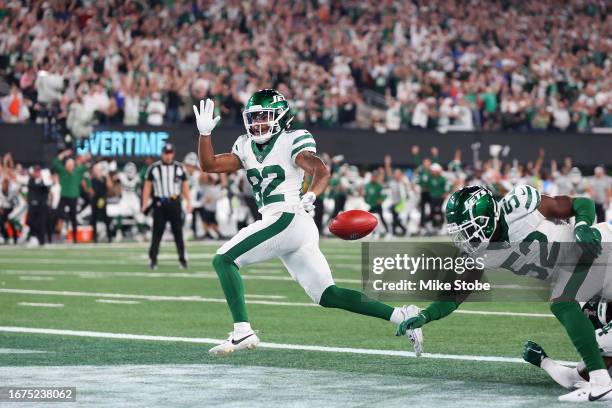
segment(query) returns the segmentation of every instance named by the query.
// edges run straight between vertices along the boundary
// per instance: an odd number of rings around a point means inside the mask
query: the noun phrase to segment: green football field
[[[387,322],[313,305],[297,283],[293,282],[278,260],[242,268],[251,320],[262,342],[259,349],[222,358],[209,357],[206,350],[226,337],[233,324],[210,261],[219,243],[189,243],[190,270],[179,270],[173,245],[164,242],[157,271],[147,269],[147,244],[128,243],[109,245],[50,246],[43,249],[0,247],[0,385],[29,386],[77,386],[77,405],[150,407],[154,405],[185,406],[415,406],[554,406],[558,395],[565,393],[542,371],[521,361],[522,344],[529,338],[541,343],[552,358],[577,362],[578,356],[545,303],[465,303],[456,314],[425,326],[425,355],[415,358],[407,339],[394,337],[395,327]],[[360,244],[323,239],[321,247],[331,265],[337,285],[360,289]]]

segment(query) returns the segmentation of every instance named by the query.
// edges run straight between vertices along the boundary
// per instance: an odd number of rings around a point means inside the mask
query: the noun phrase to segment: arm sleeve
[[[291,158],[294,164],[297,154],[303,151],[310,151],[316,154],[316,143],[314,138],[309,132],[305,131],[296,131],[292,144],[291,149]]]
[[[52,170],[53,170],[57,173],[62,173],[65,169],[62,162],[59,158],[55,157],[52,163]]]
[[[428,322],[441,319],[449,315],[457,309],[459,305],[454,301],[435,301],[422,310],[421,314],[425,317]]]
[[[589,198],[583,197],[575,197],[572,202],[572,209],[575,216],[575,224],[583,222],[588,226],[590,226],[594,223],[596,215],[595,210],[595,206],[594,201]]]
[[[243,167],[244,167],[244,163],[242,158],[241,143],[241,138],[238,138],[233,145],[233,146],[231,150],[232,154],[234,154],[240,161]]]

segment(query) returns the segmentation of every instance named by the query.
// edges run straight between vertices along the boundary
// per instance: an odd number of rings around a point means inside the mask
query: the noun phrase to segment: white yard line
[[[142,303],[140,301],[130,300],[125,300],[105,299],[96,299],[95,301],[99,303],[121,304],[138,304]]]
[[[125,299],[138,299],[154,301],[170,301],[193,302],[224,303],[227,301],[223,298],[215,298],[196,296],[180,296],[158,295],[127,294],[115,293],[100,293],[73,291],[59,291],[26,289],[0,288],[0,293],[25,294],[30,295],[53,296],[96,297],[102,298]],[[496,311],[480,311],[459,309],[453,313],[492,316],[506,316],[547,318],[554,317],[552,314]],[[249,304],[254,304],[276,306],[315,307],[319,305],[312,303],[290,302],[284,301],[262,300],[250,300],[253,298],[285,298],[282,296],[252,295],[246,295]]]
[[[111,272],[89,271],[70,271],[48,270],[29,270],[7,269],[5,270],[0,270],[0,274],[17,275],[42,274],[45,275],[57,275],[76,276],[88,278],[109,278],[118,276],[131,277],[160,278],[182,278],[219,279],[214,271],[208,272],[133,272],[117,271]],[[263,275],[259,275],[255,272],[252,274],[247,273],[241,274],[242,278],[246,280],[264,280],[287,281],[293,281],[286,270],[279,269],[269,272],[274,273],[285,274],[285,276]],[[361,279],[338,278],[334,278],[335,282],[342,283],[361,284]]]
[[[38,307],[57,308],[65,307],[64,306],[64,304],[58,303],[46,303],[26,302],[20,302],[16,304],[20,305],[18,306]]]
[[[47,351],[37,350],[21,349],[1,348],[0,349],[0,354],[31,354],[44,353],[48,353]]]
[[[90,292],[68,291],[36,290],[30,289],[17,289],[1,288],[0,293],[25,294],[32,295],[55,296],[89,297],[104,298],[127,299],[138,299],[154,301],[176,301],[197,302],[220,303],[226,303],[225,298],[212,298],[197,296],[177,296],[155,295],[128,294],[110,293],[98,293]],[[303,306],[310,307],[319,305],[311,303],[283,302],[281,301],[256,300],[248,300],[248,303],[253,304],[281,306]],[[249,299],[251,297],[247,294],[245,298]],[[266,295],[259,295],[262,297]]]
[[[5,326],[0,326],[0,332],[41,334],[116,339],[129,340],[137,340],[171,342],[199,343],[200,344],[220,344],[223,340],[208,338],[200,338],[146,335],[119,333],[52,329]],[[386,356],[407,357],[416,357],[414,352],[390,350],[319,346],[261,342],[258,347],[272,349],[293,350],[323,352]],[[442,359],[468,361],[515,363],[526,363],[523,359],[519,358],[493,356],[461,355],[430,353],[423,353],[421,358]],[[560,364],[567,365],[575,365],[575,362],[559,361]],[[405,345],[408,346],[407,340]]]
[[[55,278],[51,276],[19,276],[19,280],[30,281],[51,281],[55,280]]]

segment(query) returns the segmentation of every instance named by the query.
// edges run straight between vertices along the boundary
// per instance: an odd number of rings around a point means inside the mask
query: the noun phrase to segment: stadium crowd
[[[555,0],[517,2],[477,0],[467,2],[442,0],[401,2],[389,0],[329,1],[217,0],[172,1],[0,0],[0,83],[2,122],[45,122],[49,133],[67,131],[76,138],[89,135],[95,123],[148,124],[152,126],[191,120],[191,103],[212,96],[226,123],[242,121],[240,110],[254,89],[276,87],[291,100],[298,121],[303,124],[372,126],[381,130],[412,126],[445,129],[588,130],[595,126],[612,127],[612,6],[611,2],[574,0],[560,8]]]
[[[440,163],[438,148],[423,152],[414,145],[401,162],[410,161],[410,166],[395,166],[390,155],[385,156],[383,166],[365,169],[345,163],[342,156],[321,155],[331,168],[333,177],[327,190],[316,202],[315,221],[322,234],[327,235],[327,222],[341,211],[352,209],[370,210],[381,220],[374,236],[400,236],[445,234],[443,210],[447,196],[462,185],[487,185],[499,198],[518,184],[529,184],[550,195],[564,194],[591,197],[595,201],[598,221],[612,221],[612,179],[602,167],[597,167],[592,176],[584,177],[568,156],[563,163],[546,162],[543,150],[534,161],[521,165],[503,162],[502,158],[494,157],[476,165],[464,163],[458,150],[450,163]],[[29,242],[33,245],[82,239],[119,240],[125,237],[140,241],[150,234],[151,216],[141,212],[141,192],[147,164],[138,169],[134,162],[119,166],[112,160],[94,160],[89,156],[75,156],[71,150],[63,150],[58,155],[49,169],[36,166],[28,168],[14,162],[10,153],[3,154],[0,166],[0,242],[9,243]],[[182,162],[188,176],[193,212],[185,213],[184,226],[190,239],[222,239],[259,218],[254,196],[243,170],[225,176],[200,172],[196,153],[189,153]],[[74,224],[91,232],[92,237],[71,233]]]

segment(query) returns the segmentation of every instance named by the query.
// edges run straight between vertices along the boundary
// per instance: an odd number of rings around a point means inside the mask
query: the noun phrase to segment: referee
[[[148,205],[149,200],[153,195],[153,227],[152,238],[149,251],[150,269],[156,269],[160,242],[167,222],[169,221],[176,245],[179,258],[180,266],[183,270],[188,267],[186,257],[182,229],[182,219],[181,196],[185,200],[187,212],[191,212],[191,207],[189,187],[185,171],[181,163],[174,161],[174,146],[168,142],[162,149],[162,160],[152,164],[147,171],[143,188],[142,203],[142,212],[146,214],[149,210]]]

